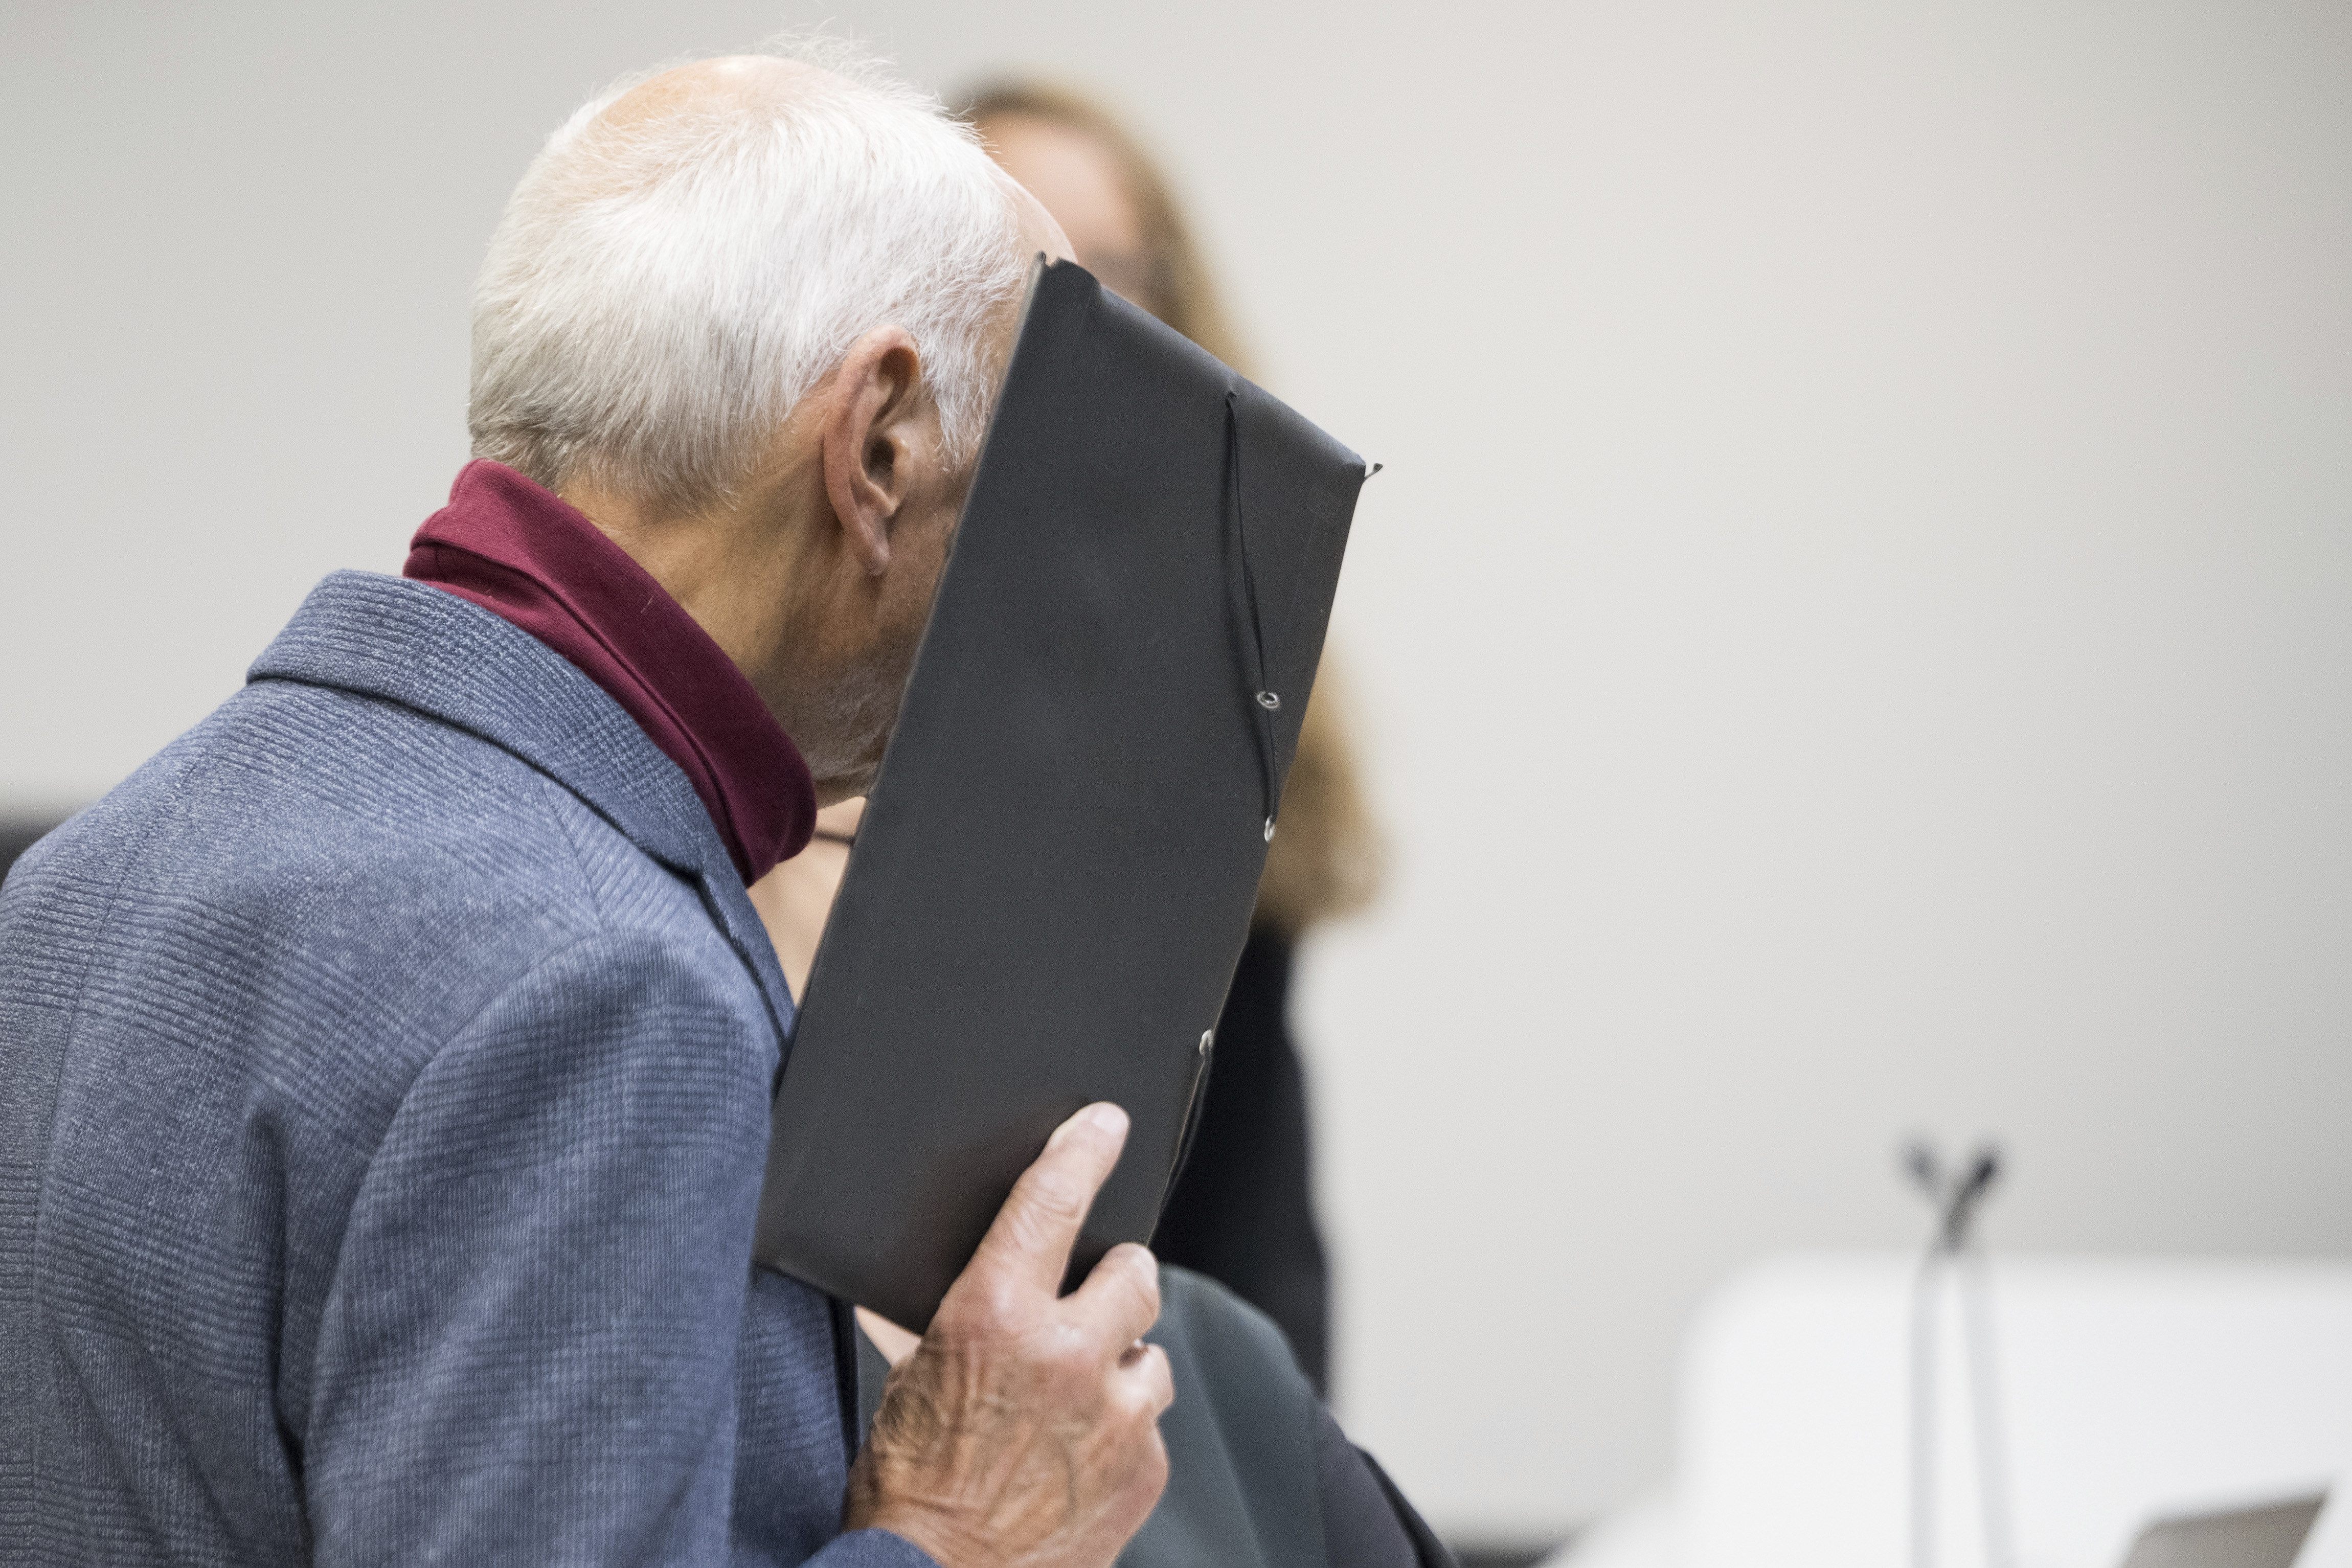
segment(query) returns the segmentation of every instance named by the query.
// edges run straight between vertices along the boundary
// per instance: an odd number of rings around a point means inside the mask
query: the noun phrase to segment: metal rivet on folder
[[[1205,1056],[1211,1051],[1214,1030],[1204,1030],[1200,1039],[1198,1049],[1199,1054]]]
[[[1261,706],[1269,712],[1279,710],[1281,699],[1277,694],[1269,690],[1261,690],[1256,695],[1256,700]]]

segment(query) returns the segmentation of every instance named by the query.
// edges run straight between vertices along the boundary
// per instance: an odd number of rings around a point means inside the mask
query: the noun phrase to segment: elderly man
[[[1139,1343],[1159,1308],[1150,1254],[1119,1248],[1067,1299],[1056,1292],[1082,1211],[1118,1155],[1125,1120],[1107,1105],[1073,1117],[1023,1180],[860,1442],[850,1308],[751,1264],[750,1242],[791,998],[744,889],[806,841],[818,807],[864,792],[878,762],[968,482],[1032,256],[1067,250],[1056,228],[930,101],[856,62],[754,56],[671,69],[583,108],[533,163],[495,237],[476,306],[471,464],[415,540],[404,580],[339,573],[318,589],[226,705],[19,862],[0,908],[0,1563],[1108,1563],[1154,1507],[1169,1469],[1156,1419],[1171,1396],[1168,1360]]]

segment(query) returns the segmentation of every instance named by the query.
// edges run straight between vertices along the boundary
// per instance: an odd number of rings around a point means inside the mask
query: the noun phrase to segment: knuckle
[[[1160,1347],[1153,1344],[1138,1363],[1129,1385],[1138,1406],[1153,1420],[1174,1403],[1175,1394],[1171,1366],[1168,1357]]]
[[[970,1320],[961,1325],[967,1337],[977,1339],[992,1339],[1002,1337],[1016,1329],[1022,1317],[1018,1290],[1008,1281],[992,1281],[987,1288],[978,1292],[970,1306]]]
[[[999,1338],[1018,1320],[1016,1292],[1007,1281],[993,1274],[971,1276],[945,1300],[933,1318],[929,1335],[949,1343],[968,1343]]]
[[[1120,1243],[1106,1255],[1103,1265],[1127,1277],[1156,1304],[1160,1294],[1157,1260],[1149,1249],[1136,1243]]]
[[[1132,1254],[1116,1260],[1112,1277],[1118,1288],[1117,1308],[1122,1322],[1132,1326],[1127,1337],[1133,1338],[1159,1320],[1161,1300],[1156,1264],[1139,1248]]]
[[[1017,1181],[1011,1203],[1016,1207],[1017,1222],[1042,1223],[1055,1227],[1074,1223],[1084,1217],[1089,1193],[1066,1172],[1056,1166],[1042,1165],[1033,1167]]]
[[[1075,1335],[1063,1335],[1055,1337],[1039,1357],[1041,1368],[1057,1388],[1072,1393],[1087,1391],[1098,1380],[1099,1369],[1082,1339]]]

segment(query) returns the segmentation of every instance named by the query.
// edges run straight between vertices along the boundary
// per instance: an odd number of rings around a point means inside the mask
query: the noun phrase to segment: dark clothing
[[[478,459],[461,469],[446,505],[417,530],[403,575],[466,598],[526,631],[576,665],[625,711],[691,783],[747,885],[805,846],[814,824],[814,786],[803,758],[738,666],[655,579],[570,504],[509,467]]]
[[[1212,1280],[1164,1264],[1160,1271],[1162,1315],[1146,1337],[1167,1352],[1177,1399],[1160,1422],[1171,1464],[1169,1483],[1155,1511],[1118,1558],[1120,1568],[1451,1568],[1452,1560],[1370,1458],[1353,1447],[1307,1385],[1281,1335],[1267,1320]],[[860,1334],[861,1425],[869,1426],[879,1403],[887,1363]]]
[[[0,891],[0,1563],[20,1564],[789,1563],[921,1568],[925,1555],[882,1531],[835,1538],[854,1427],[846,1313],[805,1284],[752,1269],[749,1249],[792,999],[727,849],[688,780],[613,698],[542,642],[457,595],[399,579],[341,572],[318,588],[228,703],[20,860]]]
[[[14,862],[36,842],[57,825],[57,819],[37,818],[0,819],[0,880],[4,880]]]
[[[1213,1063],[1192,1148],[1152,1241],[1160,1260],[1214,1278],[1272,1319],[1284,1331],[1318,1394],[1328,1393],[1329,1288],[1327,1263],[1313,1207],[1308,1121],[1303,1071],[1286,1017],[1293,950],[1287,937],[1263,926],[1252,931],[1236,970],[1216,1033]]]

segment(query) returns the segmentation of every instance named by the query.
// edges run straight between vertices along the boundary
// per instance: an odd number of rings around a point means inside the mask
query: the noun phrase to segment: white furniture
[[[2297,1568],[2352,1568],[2352,1265],[2336,1262],[2168,1261],[1999,1256],[1991,1265],[1992,1312],[2019,1568],[2116,1568],[2142,1522],[2154,1514],[2270,1499],[2334,1481],[2338,1495],[2321,1518]],[[1582,1568],[1903,1568],[1908,1562],[1910,1311],[1916,1259],[1889,1255],[1816,1255],[1772,1260],[1733,1279],[1701,1311],[1687,1343],[1671,1518],[1654,1503],[1616,1529],[1599,1528],[1564,1560]],[[1957,1361],[1948,1358],[1939,1381],[1945,1479],[1937,1568],[1980,1568],[1973,1468]],[[1952,1351],[1957,1321],[1948,1308],[1944,1348]]]

